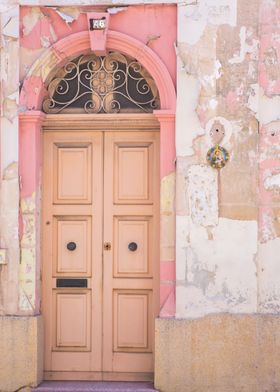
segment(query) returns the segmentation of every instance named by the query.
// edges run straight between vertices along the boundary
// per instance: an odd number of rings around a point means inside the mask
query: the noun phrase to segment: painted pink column
[[[175,299],[176,276],[175,271],[176,264],[175,263],[175,159],[176,155],[175,144],[175,113],[170,110],[158,110],[153,112],[160,123],[160,178],[161,182],[160,211],[160,296],[160,317],[174,317],[176,308]]]
[[[28,111],[20,114],[19,119],[20,123],[19,144],[19,170],[21,189],[20,229],[21,251],[21,263],[24,269],[24,279],[20,282],[24,295],[22,307],[30,305],[29,313],[38,314],[40,310],[40,212],[40,198],[42,155],[41,135],[42,125],[45,115],[40,111]]]

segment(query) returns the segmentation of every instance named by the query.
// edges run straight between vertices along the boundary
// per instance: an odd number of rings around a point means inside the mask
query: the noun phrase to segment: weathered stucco
[[[279,290],[275,279],[277,247],[277,206],[268,206],[276,202],[279,184],[277,142],[278,99],[275,82],[268,80],[278,78],[275,62],[277,55],[276,33],[270,20],[276,20],[272,13],[278,5],[272,1],[269,7],[257,1],[247,2],[205,1],[190,5],[186,4],[178,7],[178,42],[177,46],[178,66],[178,90],[176,142],[177,146],[177,232],[176,237],[177,249],[176,258],[177,282],[176,313],[178,317],[196,317],[215,312],[254,313],[258,311],[278,312]],[[218,172],[206,165],[206,153],[214,144],[211,128],[216,121],[223,125],[224,135],[220,144],[229,151],[230,159],[226,166]],[[275,249],[270,242],[275,240]],[[274,88],[274,94],[267,90]]]

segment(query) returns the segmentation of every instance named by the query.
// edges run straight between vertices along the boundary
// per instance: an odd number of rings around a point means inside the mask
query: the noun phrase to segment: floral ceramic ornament
[[[229,154],[227,150],[217,144],[216,146],[211,148],[207,153],[207,160],[208,162],[213,168],[220,169],[224,167],[229,159]]]

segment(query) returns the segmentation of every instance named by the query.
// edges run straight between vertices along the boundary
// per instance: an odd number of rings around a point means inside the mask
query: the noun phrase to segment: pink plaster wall
[[[261,1],[259,15],[259,31],[260,43],[259,66],[259,84],[264,101],[259,102],[262,109],[263,102],[267,102],[267,107],[260,119],[259,158],[259,201],[260,205],[259,210],[259,232],[260,242],[264,243],[275,238],[280,234],[278,221],[279,205],[279,188],[277,184],[269,187],[269,180],[276,176],[280,175],[280,160],[279,156],[280,134],[279,110],[272,101],[280,95],[280,75],[279,68],[280,48],[279,33],[280,7],[265,1]],[[267,112],[269,107],[272,113]]]
[[[163,61],[175,84],[176,76],[176,59],[174,45],[176,41],[177,15],[176,6],[172,5],[146,5],[142,6],[130,6],[125,11],[110,16],[110,29],[115,31],[124,33],[148,45]],[[86,8],[79,18],[68,25],[53,8],[41,7],[41,15],[32,30],[26,35],[24,21],[27,15],[32,13],[32,7],[21,7],[20,42],[21,47],[30,50],[36,50],[44,48],[44,42],[49,41],[50,45],[57,41],[74,33],[87,30]],[[46,40],[41,39],[46,36]],[[23,57],[22,62],[26,60]]]
[[[175,5],[146,5],[144,6],[130,6],[124,11],[110,16],[109,29],[129,36],[148,46],[162,61],[170,75],[175,86],[176,79],[176,58],[174,46],[176,41],[177,19],[177,11]],[[72,34],[87,31],[88,27],[86,9],[80,9],[80,16],[70,24],[66,23],[54,9],[45,7],[37,8],[21,7],[20,34],[21,58],[21,72],[22,79],[26,75],[34,62],[50,47],[65,38],[70,40]],[[41,160],[38,134],[41,130],[35,124],[29,129],[26,123],[21,127],[20,146],[20,171],[22,178],[21,198],[29,197],[38,190],[40,183],[40,174],[38,169]],[[175,171],[175,127],[174,118],[175,98],[170,108],[163,113],[159,110],[156,115],[161,124],[161,155],[160,174],[162,178]],[[168,317],[175,315],[175,261],[162,261],[160,294],[161,316]],[[20,102],[22,110],[40,110],[41,100],[44,94],[45,88],[39,75],[33,75],[23,80],[23,85]],[[64,52],[66,59],[69,52]],[[59,56],[64,54],[59,50]]]

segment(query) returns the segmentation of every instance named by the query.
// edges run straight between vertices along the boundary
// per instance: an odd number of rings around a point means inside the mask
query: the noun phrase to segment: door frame
[[[135,114],[69,114],[47,115],[44,120],[42,128],[44,133],[58,132],[62,134],[64,132],[76,134],[80,131],[84,134],[87,132],[111,132],[109,133],[118,132],[125,133],[142,132],[159,132],[159,123],[153,114],[140,114]],[[73,372],[61,371],[44,371],[44,380],[61,380],[61,378],[68,380],[73,380],[78,378],[81,380],[91,380],[138,381],[151,381],[154,373],[144,372],[116,372],[105,370],[101,371],[77,371]],[[153,312],[159,314],[159,285],[160,271],[159,258],[154,271],[154,286],[153,290],[154,296]],[[49,291],[49,282],[42,280],[42,287],[43,296],[42,301],[42,310],[44,315],[46,293]],[[159,227],[159,200],[156,201],[158,211],[156,215]],[[45,221],[47,220],[46,215],[42,222],[42,230],[44,233],[43,226]],[[105,287],[103,287],[102,294],[102,303],[104,300],[104,293]],[[104,326],[104,312],[102,318],[102,323]],[[44,264],[42,270],[44,277]],[[43,182],[47,179],[43,177]]]
[[[102,114],[92,115],[84,114],[74,117],[79,118],[80,124],[91,123],[94,115],[94,123],[104,129],[108,126],[108,120],[122,128],[126,122],[122,119],[129,117],[143,127],[151,125],[151,121],[160,127],[160,267],[160,317],[173,317],[175,313],[175,158],[175,119],[176,97],[174,84],[166,67],[156,53],[143,43],[125,34],[108,30],[107,49],[114,50],[136,58],[153,78],[159,91],[161,110],[156,110],[151,114]],[[55,127],[58,122],[65,122],[70,130],[72,118],[70,122],[64,115],[47,115],[42,112],[42,102],[46,94],[46,86],[55,71],[62,66],[68,58],[90,52],[90,41],[88,31],[73,34],[57,42],[45,52],[34,64],[24,81],[20,97],[21,102],[25,102],[28,95],[27,110],[19,114],[19,171],[21,182],[21,204],[20,221],[21,233],[28,232],[35,246],[35,251],[33,255],[34,270],[33,274],[34,286],[33,295],[35,299],[35,306],[31,313],[40,314],[41,308],[41,216],[41,185],[42,157],[42,128],[47,124]],[[58,53],[64,53],[63,59]],[[39,347],[40,352],[43,347]]]

